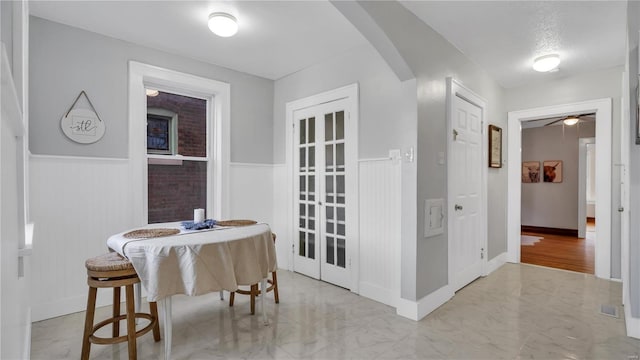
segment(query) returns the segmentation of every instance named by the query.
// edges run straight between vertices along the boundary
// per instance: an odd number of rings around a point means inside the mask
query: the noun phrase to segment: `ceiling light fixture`
[[[155,96],[159,95],[159,91],[154,89],[145,89],[146,93],[147,96],[151,97],[155,97]]]
[[[222,37],[229,37],[235,35],[238,31],[238,26],[237,19],[233,16],[227,13],[221,12],[214,12],[209,15],[208,26],[211,31],[215,34]]]
[[[547,55],[541,56],[535,59],[533,63],[533,69],[539,72],[548,72],[553,70],[557,68],[560,63],[560,58],[558,54],[551,54]]]
[[[572,126],[578,123],[580,119],[574,116],[570,116],[563,120],[563,123],[568,126]]]

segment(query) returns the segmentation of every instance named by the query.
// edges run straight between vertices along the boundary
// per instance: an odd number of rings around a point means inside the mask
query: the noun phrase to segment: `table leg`
[[[164,342],[165,346],[164,353],[165,354],[164,359],[167,360],[171,359],[171,354],[172,332],[172,310],[171,297],[169,296],[161,299],[164,328]]]
[[[260,298],[261,304],[262,314],[263,320],[265,325],[268,325],[268,321],[266,313],[265,303],[267,284],[267,279],[265,278],[261,280],[260,289],[260,294],[261,300]]]
[[[137,313],[141,312],[141,283],[138,283],[134,284],[134,289],[135,297],[134,295],[135,301],[135,313]],[[135,323],[137,325],[139,324],[139,320],[136,316]]]

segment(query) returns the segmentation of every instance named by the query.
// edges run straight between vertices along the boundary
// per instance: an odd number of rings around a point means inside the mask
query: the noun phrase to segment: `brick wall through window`
[[[156,97],[147,97],[147,107],[151,107],[165,109],[178,114],[178,154],[185,156],[206,157],[206,101],[204,100],[168,93],[160,92]]]
[[[193,219],[193,208],[206,208],[207,161],[182,161],[182,165],[148,165],[148,222],[153,223],[186,220]],[[177,153],[184,156],[206,157],[206,101],[199,99],[168,93],[160,92],[158,96],[152,97],[147,97],[147,107],[166,109],[177,114],[178,130]]]

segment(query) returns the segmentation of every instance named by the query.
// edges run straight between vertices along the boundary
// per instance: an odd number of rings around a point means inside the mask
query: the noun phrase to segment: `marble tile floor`
[[[214,293],[197,297],[175,296],[173,302],[173,359],[507,359],[611,359],[632,360],[640,357],[640,340],[625,337],[624,319],[599,314],[600,304],[616,305],[622,315],[621,284],[598,279],[590,275],[526,265],[507,264],[485,278],[479,279],[459,291],[455,297],[419,322],[408,320],[395,314],[395,309],[351,293],[347,290],[283,270],[278,273],[281,303],[276,306],[270,293],[266,300],[270,325],[264,326],[260,316],[250,316],[247,296],[237,296],[235,305],[232,309]],[[80,353],[84,311],[35,323],[32,330],[32,359],[78,359]],[[127,349],[126,343],[115,345],[92,345],[91,359],[127,359]],[[161,359],[163,354],[163,342],[154,343],[150,333],[138,340],[138,359]],[[111,307],[98,308],[96,319],[107,318]]]

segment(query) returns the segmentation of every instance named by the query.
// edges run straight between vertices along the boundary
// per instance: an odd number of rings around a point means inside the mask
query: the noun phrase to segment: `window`
[[[208,159],[207,154],[207,100],[160,91],[157,96],[147,98],[147,160],[148,223],[155,223],[188,220],[193,218],[193,208],[207,208]]]
[[[147,108],[155,105],[148,103],[149,96],[145,96],[145,88],[158,89],[175,89],[177,93],[187,94],[206,101],[206,128],[207,148],[205,154],[207,173],[207,192],[206,205],[207,217],[220,218],[229,217],[229,191],[226,190],[229,182],[230,140],[230,84],[219,81],[129,60],[129,109],[130,119],[137,119],[141,121],[130,121],[129,158],[132,165],[132,186],[140,191],[134,191],[135,200],[132,204],[132,222],[136,224],[146,224],[148,220],[148,164],[151,159],[162,161],[192,160],[196,158],[183,154],[179,146],[175,151],[181,155],[170,155],[148,154],[146,146],[146,126]],[[178,137],[180,143],[189,137],[180,133]]]
[[[171,111],[165,109],[153,107],[149,107],[147,110],[147,154],[156,154],[173,155],[177,154],[176,149],[177,138],[178,134],[177,130],[178,126],[178,115]]]
[[[587,149],[586,170],[587,179],[586,182],[586,201],[589,203],[594,203],[596,199],[596,186],[595,182],[596,174],[595,160],[596,158],[595,153],[596,151],[595,144],[586,144]]]

